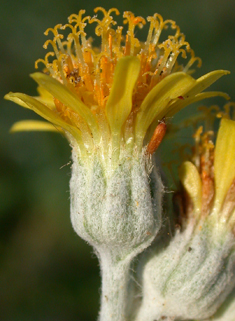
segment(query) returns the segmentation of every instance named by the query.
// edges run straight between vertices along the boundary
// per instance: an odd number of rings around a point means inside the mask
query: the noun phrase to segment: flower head
[[[162,238],[159,237],[155,245],[144,256],[144,260],[140,260],[139,275],[143,299],[136,320],[208,320],[214,315],[226,298],[234,288],[235,282],[234,272],[235,262],[234,252],[235,212],[235,121],[228,118],[228,112],[233,103],[225,105],[225,112],[217,112],[217,116],[222,117],[215,145],[212,140],[214,132],[210,130],[203,133],[203,127],[199,128],[194,136],[196,143],[191,161],[184,162],[180,168],[179,172],[183,189],[180,209],[181,229],[176,225],[174,235],[170,237],[170,233],[163,234]],[[214,106],[208,110],[218,111],[218,107]],[[223,320],[230,318],[231,309]]]
[[[117,26],[111,14],[119,15],[119,11],[115,9],[106,10],[98,7],[94,11],[103,15],[100,20],[97,15],[92,18],[88,16],[83,17],[85,10],[80,10],[78,15],[72,14],[69,18],[69,23],[63,26],[59,24],[46,30],[45,35],[52,34],[54,39],[45,41],[44,48],[52,45],[53,51],[47,53],[44,59],[36,60],[36,68],[41,61],[45,66],[44,73],[35,73],[30,76],[38,83],[39,96],[34,98],[20,93],[9,93],[5,98],[14,101],[22,106],[33,110],[54,125],[45,124],[45,129],[53,129],[57,128],[65,133],[70,141],[75,139],[80,156],[86,157],[94,153],[94,150],[99,150],[103,158],[112,158],[117,160],[122,150],[133,151],[141,151],[146,133],[153,135],[148,153],[153,153],[159,143],[158,134],[154,131],[160,121],[166,117],[171,116],[190,103],[212,96],[227,96],[220,92],[212,92],[200,93],[228,71],[219,70],[209,73],[196,80],[189,75],[191,66],[196,62],[200,66],[201,60],[195,56],[193,51],[178,27],[173,20],[163,20],[159,13],[147,18],[149,26],[146,42],[140,42],[135,36],[136,28],[141,28],[147,23],[143,17],[135,17],[133,13],[127,11],[123,14],[124,22],[127,26],[127,32],[123,34],[123,26]],[[92,46],[92,39],[86,36],[85,29],[87,23],[96,23],[95,34],[102,40],[99,48]],[[16,130],[29,129],[43,129],[43,123],[20,122],[12,129]],[[159,41],[163,29],[171,28],[171,33],[164,42]],[[187,60],[183,67],[177,61],[180,56]],[[161,130],[160,138],[164,135]],[[64,35],[68,31],[67,37]]]
[[[199,128],[195,135],[196,144],[194,154],[192,161],[187,161],[183,163],[179,171],[181,181],[186,192],[185,207],[187,215],[194,219],[203,221],[208,219],[216,224],[217,227],[229,229],[234,232],[235,222],[235,145],[234,141],[235,133],[235,121],[223,116],[217,136],[215,147],[212,140],[213,131],[207,131],[203,134],[202,126]],[[218,115],[228,116],[220,112]],[[231,106],[228,103],[226,107]]]
[[[4,97],[34,111],[49,122],[44,123],[40,122],[19,122],[13,126],[12,131],[26,130],[58,130],[66,135],[72,146],[73,163],[70,184],[71,216],[72,224],[77,234],[94,246],[100,260],[103,273],[101,320],[109,320],[111,314],[114,320],[124,320],[129,302],[127,293],[128,281],[128,272],[132,259],[152,243],[161,227],[162,198],[163,188],[160,176],[152,166],[151,157],[145,156],[154,153],[166,131],[165,120],[189,104],[213,96],[229,97],[221,92],[201,92],[228,72],[221,70],[211,72],[196,80],[191,76],[193,63],[201,64],[175,22],[171,20],[164,20],[158,13],[148,18],[149,28],[146,41],[141,43],[135,36],[136,28],[141,28],[146,24],[146,20],[129,12],[123,12],[124,22],[127,26],[127,32],[123,32],[123,26],[117,26],[111,14],[120,15],[117,9],[106,10],[99,7],[94,12],[99,14],[93,17],[83,17],[84,9],[69,17],[69,23],[63,26],[59,24],[46,30],[45,35],[51,34],[54,38],[45,41],[44,48],[52,45],[53,51],[46,54],[45,59],[36,60],[36,69],[41,62],[46,66],[43,73],[36,72],[30,76],[38,83],[39,97],[33,97],[20,93],[9,93]],[[195,269],[200,269],[204,256],[196,255],[206,253],[204,243],[200,242],[204,235],[193,238],[190,232],[176,236],[173,243],[163,249],[157,259],[150,260],[144,271],[148,270],[144,292],[143,303],[136,320],[148,320],[179,317],[185,319],[205,318],[216,310],[209,299],[220,297],[220,292],[216,287],[210,291],[210,286],[216,283],[217,277],[222,290],[229,283],[231,273],[230,264],[226,265],[225,275],[226,281],[219,279],[231,242],[227,239],[228,246],[221,252],[220,246],[215,246],[205,264],[205,269],[210,272],[209,267],[214,267],[211,273],[196,273],[192,280]],[[234,123],[229,120],[222,120],[221,130],[217,140],[214,165],[212,148],[205,138],[205,151],[200,154],[202,173],[191,163],[185,163],[181,169],[181,179],[192,201],[195,211],[206,213],[212,211],[212,216],[217,217],[217,213],[224,211],[223,220],[231,221],[234,216],[234,189],[235,169],[233,160],[235,155],[235,146],[231,138],[235,133]],[[87,37],[85,30],[87,23],[96,24],[95,33],[101,39],[99,47],[93,46],[91,38]],[[186,255],[188,244],[198,250],[193,260]],[[166,40],[161,42],[162,31],[168,28],[170,32]],[[223,169],[222,156],[225,152],[227,156],[227,167]],[[198,305],[203,307],[198,314],[198,309],[192,308],[194,299]],[[145,137],[151,137],[145,150],[143,146]],[[227,197],[229,206],[224,207],[224,201]],[[181,287],[187,279],[193,281]],[[185,60],[185,64],[181,65],[178,60]],[[229,289],[223,294],[223,298],[229,293]],[[205,189],[207,198],[204,202]],[[214,264],[219,260],[220,266]]]

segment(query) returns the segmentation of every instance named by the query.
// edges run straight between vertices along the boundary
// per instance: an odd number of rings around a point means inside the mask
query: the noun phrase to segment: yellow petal
[[[63,128],[64,130],[69,132],[80,141],[81,140],[81,136],[78,129],[73,127],[60,118],[60,116],[48,108],[40,102],[34,98],[25,94],[19,93],[10,93],[4,96],[5,99],[10,100],[18,104],[22,105],[22,103],[27,105],[27,109],[28,108],[32,110],[45,119],[54,124],[58,126]]]
[[[123,125],[131,111],[132,107],[132,100],[133,90],[139,75],[140,69],[140,62],[138,58],[131,56],[127,56],[119,60],[115,69],[114,78],[111,90],[106,106],[106,113],[112,132],[116,134],[120,131]]]
[[[135,128],[136,136],[137,137],[143,138],[148,128],[155,118],[161,119],[166,116],[169,111],[167,107],[171,101],[176,99],[178,96],[182,96],[187,91],[194,85],[195,81],[192,77],[183,72],[179,72],[170,75],[165,78],[154,87],[148,94],[145,98],[141,105],[138,113],[136,119],[136,124]]]
[[[226,195],[232,183],[235,178],[235,121],[227,119],[222,119],[221,122],[216,142],[215,151],[214,169],[215,183],[215,208],[218,212],[220,210]]]
[[[53,125],[50,123],[42,121],[32,120],[23,120],[25,121],[21,121],[17,122],[11,127],[10,132],[14,132],[29,131],[51,131],[59,133],[64,133],[64,131],[59,127],[55,127],[57,126]]]
[[[94,139],[99,140],[100,137],[98,127],[94,116],[88,107],[84,104],[82,102],[75,93],[70,90],[64,85],[55,79],[49,76],[39,72],[30,75],[40,86],[44,88],[52,95],[56,98],[62,103],[66,106],[70,108],[75,112],[79,114],[87,123],[90,129],[93,134]]]
[[[229,97],[227,94],[219,92],[216,95],[216,92],[210,93],[209,92],[204,95],[198,96],[199,93],[207,88],[217,80],[224,75],[230,74],[229,73],[229,71],[220,70],[216,70],[216,71],[211,72],[197,79],[194,84],[185,94],[182,98],[184,99],[173,102],[167,115],[170,117],[174,115],[174,114],[188,105],[192,103],[203,99],[215,96],[222,96],[226,98],[224,99],[229,99]]]
[[[229,73],[229,71],[219,70],[208,73],[196,80],[190,76],[182,72],[175,73],[168,76],[152,89],[143,102],[140,108],[140,110],[136,118],[136,125],[135,129],[136,135],[140,144],[148,128],[152,122],[156,123],[165,116],[170,117],[191,103],[207,98],[217,96],[222,96],[227,99],[230,97],[226,94],[221,92],[208,92],[200,94],[200,92],[208,87],[219,78]]]
[[[4,96],[4,99],[12,101],[17,104],[20,105],[20,106],[31,110],[33,108],[31,108],[21,99],[17,97],[14,93],[10,92]],[[14,99],[12,99],[13,97],[14,94]]]
[[[211,72],[210,72],[197,79],[194,86],[193,87],[187,94],[188,97],[193,96],[200,92],[201,92],[207,88],[216,81],[220,78],[225,75],[230,74],[230,72],[225,70],[216,70]]]
[[[40,86],[38,86],[37,89],[38,92],[41,97],[45,100],[53,101],[53,96],[44,88]]]
[[[37,90],[39,94],[39,96],[33,97],[36,99],[43,103],[43,104],[47,106],[51,109],[55,109],[55,106],[53,96],[47,91],[42,87],[40,86],[38,86]]]
[[[186,161],[181,166],[179,170],[179,177],[185,189],[189,195],[194,205],[194,210],[199,213],[200,213],[202,200],[202,187],[201,180],[200,176],[196,167],[192,162]]]
[[[180,99],[172,104],[168,113],[167,114],[168,117],[172,117],[174,115],[182,109],[187,106],[195,102],[208,98],[217,97],[219,96],[225,98],[226,100],[230,99],[229,95],[225,93],[221,92],[214,91],[212,92],[207,92],[199,93],[194,96],[189,97],[182,100],[180,100]]]

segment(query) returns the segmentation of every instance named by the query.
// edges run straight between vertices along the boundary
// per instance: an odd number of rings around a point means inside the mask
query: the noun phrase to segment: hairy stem
[[[108,256],[106,253],[100,256],[101,269],[102,279],[102,285],[101,308],[99,321],[127,321],[127,316],[128,300],[130,300],[130,295],[128,289],[129,277],[129,273],[130,263],[131,259],[120,261],[114,260],[112,256]]]

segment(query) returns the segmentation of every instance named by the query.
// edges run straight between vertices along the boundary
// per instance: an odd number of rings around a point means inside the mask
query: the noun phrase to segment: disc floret
[[[193,156],[191,162],[187,161],[183,163],[180,169],[180,178],[187,194],[185,207],[186,211],[186,217],[194,217],[197,222],[201,220],[208,220],[212,222],[220,229],[234,231],[235,221],[235,168],[234,164],[235,154],[235,146],[234,142],[235,130],[235,121],[230,119],[230,109],[235,104],[229,103],[224,106],[224,111],[217,111],[217,116],[222,118],[215,146],[213,142],[214,132],[210,130],[203,133],[203,126],[199,127],[195,135],[195,146]],[[216,110],[215,105],[213,109]]]
[[[230,109],[234,104],[230,103],[224,106],[225,111],[221,112],[217,106],[213,106],[206,111],[214,111],[210,118],[222,117],[215,145],[214,140],[215,133],[212,129],[204,131],[202,125],[198,128],[194,136],[195,140],[195,145],[192,158],[181,165],[179,172],[180,179],[183,187],[177,194],[179,213],[173,236],[166,232],[140,262],[139,273],[139,282],[141,282],[142,300],[136,319],[137,321],[145,320],[149,321],[165,319],[174,320],[205,320],[214,319],[212,317],[233,289],[235,284],[234,269],[235,264],[234,251],[235,211],[235,145],[234,141],[235,133],[235,121],[229,119]]]
[[[191,77],[187,72],[196,61],[201,66],[201,60],[195,56],[189,44],[174,21],[170,20],[165,20],[158,14],[148,17],[149,28],[146,41],[142,42],[135,37],[136,29],[144,27],[146,20],[128,11],[123,13],[124,22],[127,26],[127,32],[123,33],[123,27],[118,25],[111,14],[119,15],[119,11],[113,8],[108,11],[98,6],[95,10],[95,17],[84,16],[85,10],[80,10],[78,15],[72,14],[68,19],[69,23],[64,25],[58,24],[53,28],[48,28],[45,33],[54,37],[46,41],[44,47],[52,46],[53,50],[47,53],[44,59],[38,59],[35,64],[36,69],[41,62],[45,65],[44,73],[35,73],[30,76],[39,84],[39,97],[33,98],[26,95],[9,93],[6,98],[32,109],[50,122],[60,130],[62,129],[71,142],[71,137],[75,138],[78,153],[82,158],[86,158],[98,149],[104,159],[112,159],[115,165],[124,149],[129,155],[134,151],[141,152],[145,135],[148,131],[151,137],[159,122],[166,116],[171,116],[190,103],[209,97],[217,95],[228,96],[219,92],[199,93],[227,72],[221,70],[210,73],[196,80]],[[95,47],[92,43],[93,39],[87,36],[85,30],[86,24],[96,24],[95,31],[96,36],[100,38],[100,47]],[[165,41],[160,41],[162,31],[167,28],[171,31]],[[177,60],[180,56],[187,61],[185,66],[180,66]],[[34,129],[35,123],[26,122],[26,129]],[[24,122],[18,128],[23,129]],[[101,13],[103,17],[97,17]]]
[[[30,130],[56,130],[65,134],[71,144],[73,161],[70,186],[71,222],[76,233],[94,247],[100,261],[102,278],[102,291],[100,321],[124,321],[129,320],[132,293],[132,289],[129,285],[131,263],[135,257],[151,244],[156,237],[162,224],[162,196],[164,189],[158,172],[152,164],[151,156],[157,149],[166,132],[168,119],[187,105],[205,98],[220,96],[228,98],[226,94],[219,92],[201,92],[228,72],[223,70],[213,71],[195,80],[191,75],[191,67],[196,61],[199,67],[202,61],[195,56],[189,44],[174,21],[164,20],[158,13],[148,18],[149,28],[146,41],[142,42],[136,38],[136,30],[146,25],[146,20],[126,10],[123,15],[126,32],[122,26],[118,26],[112,15],[119,15],[119,11],[113,8],[108,11],[98,6],[94,17],[84,16],[85,10],[80,10],[78,15],[72,14],[64,26],[60,24],[46,30],[45,34],[53,37],[44,43],[45,50],[50,46],[54,49],[47,53],[44,59],[37,60],[35,66],[42,62],[45,66],[43,73],[37,72],[30,76],[38,83],[39,97],[33,97],[20,93],[8,93],[5,98],[32,110],[47,120],[47,122],[28,121],[18,122],[13,126],[12,131]],[[198,319],[197,311],[191,309],[193,297],[198,295],[193,286],[199,281],[191,283],[190,291],[177,294],[182,290],[175,283],[174,274],[180,259],[185,253],[186,245],[193,232],[193,227],[189,232],[176,236],[176,240],[165,256],[165,249],[156,267],[154,263],[150,288],[159,280],[160,288],[168,277],[173,279],[160,295],[160,311],[155,300],[155,294],[153,290],[153,309],[149,309],[149,301],[144,301],[136,320],[154,320],[184,315],[186,319]],[[205,191],[210,190],[214,146],[210,147],[209,136],[205,136],[203,147],[203,174],[201,178],[197,168],[191,162],[195,175],[198,189],[203,191],[202,179],[209,183]],[[94,25],[95,34],[100,40],[100,46],[94,46],[92,38],[87,36],[85,29],[88,23]],[[221,163],[215,155],[214,168],[215,190],[217,185],[216,173],[220,171]],[[203,203],[202,196],[198,195],[195,207],[198,217]],[[201,265],[195,255],[196,263],[189,265],[186,280],[191,279],[190,269]],[[168,315],[164,311],[166,291],[170,293]],[[211,213],[210,201],[201,212]],[[161,40],[164,29],[168,29],[169,34],[165,40]],[[187,191],[193,199],[197,189]],[[224,199],[223,190],[215,200]],[[186,164],[186,177],[192,175]],[[234,172],[233,162],[229,161],[229,168]],[[209,277],[205,280],[200,277],[201,283],[210,282]],[[230,144],[229,135],[226,134],[226,145]],[[178,246],[177,236],[182,242],[183,246]],[[220,253],[218,257],[225,257],[225,253],[215,250]],[[187,181],[182,178],[183,185],[187,188]],[[182,273],[178,273],[178,279],[182,280]],[[179,64],[179,60],[186,61],[184,65]],[[147,288],[146,293],[151,296],[151,291]],[[208,314],[201,311],[204,319]],[[221,209],[216,200],[216,208]],[[170,297],[174,288],[174,298]],[[224,182],[228,181],[226,172]],[[226,124],[231,120],[222,120]],[[214,271],[215,278],[218,269]],[[186,266],[182,260],[182,267]]]

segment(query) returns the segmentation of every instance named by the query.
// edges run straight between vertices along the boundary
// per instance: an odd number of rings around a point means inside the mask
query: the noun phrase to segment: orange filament
[[[193,158],[193,160],[198,169],[199,173],[201,177],[202,185],[202,214],[205,216],[209,214],[213,201],[215,189],[214,182],[214,145],[210,137],[214,135],[213,131],[207,131],[202,136],[203,129],[201,125],[196,132],[194,136],[195,142],[195,148]]]
[[[54,51],[47,53],[44,60],[42,59],[37,60],[35,64],[36,68],[40,61],[44,64],[48,73],[66,86],[72,88],[82,102],[92,110],[96,107],[104,110],[112,85],[115,67],[119,59],[127,55],[137,56],[141,63],[141,71],[133,93],[133,108],[132,112],[136,112],[144,98],[155,85],[163,78],[169,74],[179,69],[176,62],[179,54],[185,59],[187,51],[191,56],[185,68],[188,69],[195,61],[199,60],[189,46],[179,28],[174,21],[169,20],[163,21],[162,17],[158,14],[146,19],[150,24],[147,39],[145,43],[141,43],[135,36],[135,27],[142,28],[147,22],[141,17],[135,17],[133,13],[127,11],[123,13],[124,20],[124,24],[128,24],[128,29],[126,35],[122,36],[122,31],[123,27],[119,26],[114,30],[116,23],[110,13],[119,14],[118,10],[113,8],[108,11],[100,7],[93,10],[97,13],[101,12],[104,18],[98,19],[96,16],[92,18],[88,16],[83,18],[84,10],[80,10],[78,15],[72,14],[69,18],[69,23],[63,26],[58,24],[53,28],[48,28],[45,33],[47,35],[50,31],[54,36],[53,40],[47,40],[44,45],[44,49],[50,44]],[[87,23],[96,23],[95,34],[101,38],[101,48],[96,48],[92,47],[92,40],[86,36],[85,29]],[[169,35],[167,40],[162,43],[158,43],[162,30],[170,27],[176,33],[173,35]],[[70,30],[67,39],[59,30]],[[69,118],[72,113],[66,112],[65,119]],[[64,113],[64,109],[60,109],[60,113]],[[185,70],[182,66],[181,70]]]

